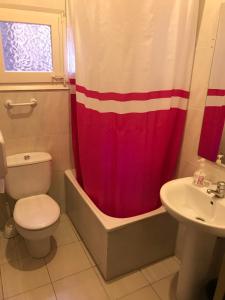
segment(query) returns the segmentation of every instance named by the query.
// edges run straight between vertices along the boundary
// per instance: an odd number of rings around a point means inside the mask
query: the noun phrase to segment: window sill
[[[0,92],[7,91],[5,92],[14,91],[39,91],[56,90],[69,90],[69,86],[68,85],[64,86],[63,84],[25,84],[17,85],[11,84],[9,85],[0,85]]]

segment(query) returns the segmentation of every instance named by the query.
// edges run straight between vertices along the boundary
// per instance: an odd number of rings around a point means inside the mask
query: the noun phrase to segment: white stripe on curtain
[[[103,113],[111,112],[120,114],[133,113],[143,113],[153,111],[164,110],[168,110],[172,108],[177,108],[185,110],[187,106],[187,99],[183,99],[179,97],[175,97],[162,99],[154,99],[142,101],[137,101],[133,100],[123,102],[111,100],[103,101],[87,97],[84,94],[77,92],[77,102],[81,103],[87,108]]]

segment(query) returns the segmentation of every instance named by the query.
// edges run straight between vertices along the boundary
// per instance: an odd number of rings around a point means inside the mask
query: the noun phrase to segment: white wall
[[[201,130],[208,85],[210,75],[211,65],[213,57],[214,46],[217,28],[219,16],[219,11],[222,0],[206,0],[197,44],[194,64],[191,87],[191,92],[184,136],[177,176],[179,177],[192,176],[198,165],[197,161],[199,157],[197,157],[199,141]],[[207,177],[213,181],[225,180],[225,168],[220,167],[213,163],[207,160],[206,165]]]
[[[6,154],[9,155],[17,153],[36,151],[45,151],[50,153],[53,157],[53,174],[52,183],[49,194],[58,201],[63,210],[65,205],[64,198],[64,170],[68,168],[72,168],[73,163],[72,158],[71,142],[70,123],[69,91],[28,91],[18,92],[14,92],[0,92],[0,129],[3,133],[6,144]],[[4,106],[4,102],[8,99],[17,102],[27,102],[32,98],[36,98],[38,101],[38,105],[31,111],[27,108],[15,108],[9,112]],[[0,226],[2,220],[0,211]]]
[[[191,91],[188,110],[183,142],[180,158],[180,160],[177,171],[177,177],[181,177],[192,176],[194,172],[198,167],[197,160],[200,158],[197,156],[201,130],[207,93],[211,67],[212,62],[216,35],[219,17],[219,13],[220,5],[225,1],[219,0],[205,0],[205,7],[203,12],[197,44],[190,91]],[[225,168],[218,166],[210,161],[206,161],[206,173],[208,178],[214,182],[221,180],[225,180]],[[180,227],[177,246],[177,255],[181,257],[183,242],[183,238],[185,234],[184,227]],[[219,251],[223,250],[224,245],[222,244],[220,248],[218,245]]]
[[[16,91],[0,92],[0,130],[2,130],[6,143],[6,149],[7,155],[24,152],[37,151],[46,151],[52,154],[53,158],[53,173],[52,184],[49,192],[60,204],[63,210],[65,205],[64,198],[64,170],[68,168],[72,168],[73,163],[72,158],[71,142],[70,117],[69,90],[49,90],[37,91],[30,91]],[[56,0],[52,1],[40,0],[0,0],[0,4],[7,4],[26,5],[40,8],[64,10],[65,5],[65,0]],[[38,104],[32,112],[28,112],[25,108],[13,109],[11,113],[5,109],[4,104],[5,100],[9,99],[20,102],[28,101],[32,98],[38,99]],[[0,228],[6,219],[3,200],[4,196],[0,195]]]
[[[24,0],[0,0],[0,5],[8,6],[12,5],[15,6],[19,6],[23,7],[24,6],[29,7],[33,7],[39,9],[49,9],[60,10],[64,11],[65,7],[65,0]]]

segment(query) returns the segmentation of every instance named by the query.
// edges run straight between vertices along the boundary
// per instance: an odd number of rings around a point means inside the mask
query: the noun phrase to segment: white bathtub
[[[163,207],[144,214],[128,218],[116,218],[108,216],[100,211],[80,186],[75,177],[73,169],[65,171],[66,197],[66,211],[90,252],[98,267],[105,279],[108,280],[127,272],[134,270],[146,265],[174,254],[177,230],[177,224],[175,220],[170,217]]]

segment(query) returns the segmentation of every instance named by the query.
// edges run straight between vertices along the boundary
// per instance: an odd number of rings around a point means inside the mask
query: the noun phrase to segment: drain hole
[[[200,221],[205,222],[205,219],[204,219],[200,217],[196,217],[196,219]]]

